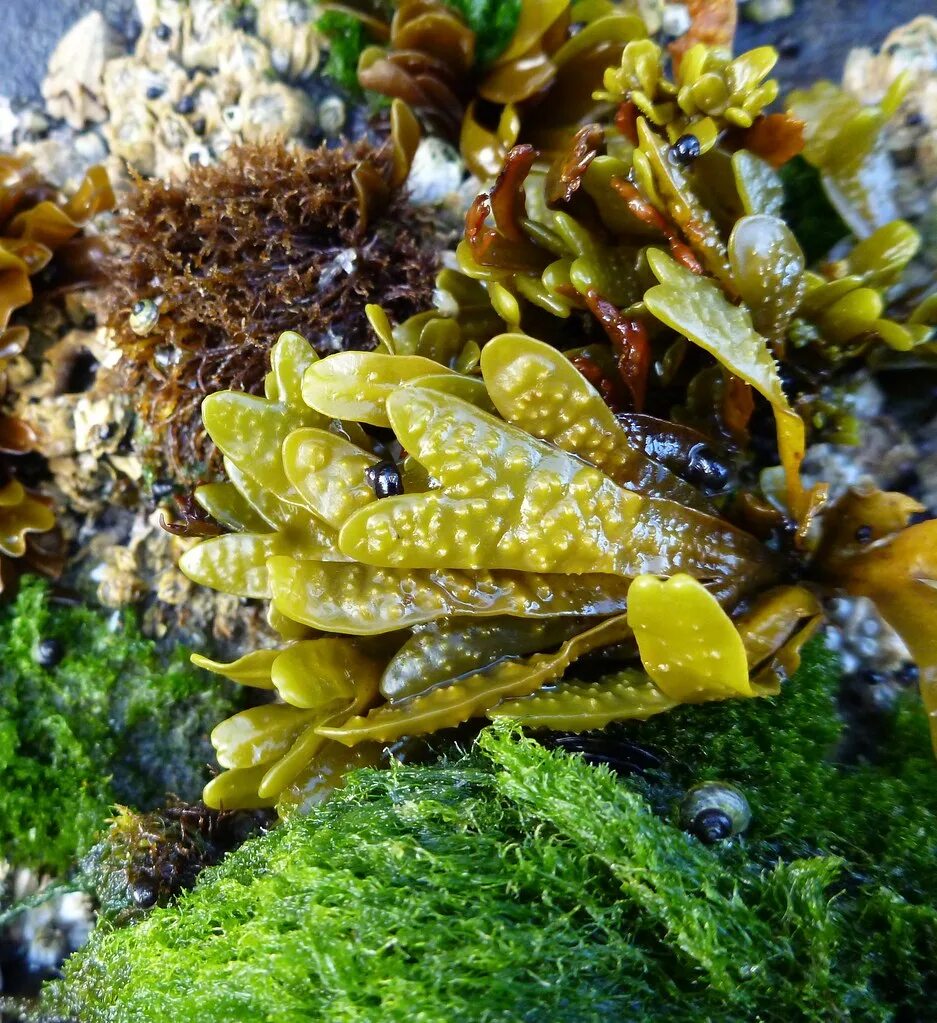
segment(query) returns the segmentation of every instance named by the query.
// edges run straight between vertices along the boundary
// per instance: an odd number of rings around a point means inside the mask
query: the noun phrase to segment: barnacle
[[[218,166],[193,168],[185,182],[139,181],[118,222],[109,294],[110,325],[125,356],[123,362],[131,384],[140,394],[140,412],[147,433],[140,438],[151,460],[175,478],[198,479],[219,471],[220,464],[198,420],[198,403],[207,393],[230,386],[256,394],[268,365],[270,339],[289,327],[303,330],[322,351],[373,345],[364,306],[378,297],[392,316],[403,319],[429,303],[438,256],[421,234],[422,221],[401,190],[415,145],[413,120],[396,108],[394,136],[380,149],[361,142],[335,149],[293,150],[276,143],[232,149]]]
[[[115,173],[170,178],[185,174],[191,163],[212,163],[232,145],[268,142],[276,138],[307,139],[325,126],[308,91],[299,84],[319,66],[321,44],[316,6],[291,0],[259,0],[249,6],[240,0],[177,3],[173,0],[153,0],[139,12],[140,30],[131,54],[118,46],[118,55],[107,53],[88,70],[95,71],[78,82],[70,65],[65,77],[70,91],[76,91],[81,107],[94,101],[110,153],[121,167]],[[72,51],[63,63],[75,64]]]
[[[876,494],[866,523],[875,528],[879,509],[900,509],[868,549],[854,552],[855,509],[800,478],[805,446],[821,427],[803,415],[862,359],[921,348],[933,334],[925,315],[899,323],[888,316],[888,297],[919,244],[910,226],[896,222],[859,241],[840,259],[812,268],[783,216],[783,185],[770,159],[745,146],[763,144],[773,53],[759,51],[730,60],[704,47],[691,47],[668,84],[659,49],[622,31],[625,62],[606,77],[619,107],[541,150],[528,143],[512,147],[492,184],[470,206],[455,268],[440,273],[435,306],[402,318],[372,303],[363,311],[378,340],[375,351],[339,352],[320,359],[298,333],[286,332],[275,345],[263,396],[224,391],[203,401],[204,427],[224,456],[228,480],[196,491],[196,500],[227,532],[200,540],[180,564],[191,579],[246,598],[265,599],[285,645],[212,669],[277,695],[216,729],[221,773],[205,795],[214,806],[309,803],[339,783],[350,749],[373,761],[387,744],[487,716],[573,731],[657,715],[682,704],[776,696],[798,666],[801,648],[823,621],[820,597],[831,591],[861,593],[876,601],[919,663],[928,705],[932,705],[931,566],[923,549],[933,531],[907,524],[907,507],[895,496]],[[443,16],[431,4],[411,4],[397,25],[414,44]],[[587,51],[601,18],[570,39]],[[522,16],[536,54],[546,46]]]

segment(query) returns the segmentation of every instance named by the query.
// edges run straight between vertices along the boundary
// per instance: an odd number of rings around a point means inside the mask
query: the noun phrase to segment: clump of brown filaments
[[[111,277],[108,320],[124,353],[128,382],[138,396],[151,463],[175,479],[210,479],[218,470],[218,458],[202,429],[199,408],[203,396],[221,388],[261,392],[270,349],[282,330],[302,332],[320,352],[373,347],[374,338],[364,313],[365,303],[377,302],[398,322],[429,305],[439,258],[418,210],[409,203],[402,189],[373,187],[391,176],[392,151],[360,142],[334,149],[294,150],[276,142],[232,148],[218,166],[195,167],[182,182],[139,181],[119,219]],[[159,320],[145,337],[133,332],[130,318],[135,305],[155,301]],[[376,193],[362,202],[352,173],[363,164],[379,173],[364,177]]]
[[[210,809],[201,803],[189,805],[172,797],[164,809],[140,814],[119,805],[110,828],[80,865],[84,884],[96,896],[100,917],[109,924],[120,926],[139,918],[154,907],[167,905],[183,891],[191,889],[202,870],[219,862],[225,854],[268,825],[273,817],[269,811],[219,811]]]

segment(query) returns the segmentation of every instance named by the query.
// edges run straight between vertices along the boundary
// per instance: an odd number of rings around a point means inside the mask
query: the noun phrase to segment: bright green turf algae
[[[688,711],[631,732],[663,753],[700,757],[692,776],[730,775],[745,785],[757,816],[746,841],[706,848],[668,821],[680,771],[630,781],[502,730],[487,730],[473,755],[456,763],[359,773],[329,804],[241,847],[176,904],[131,928],[100,935],[67,965],[67,985],[49,995],[50,1007],[88,1021],[203,1023],[371,1023],[482,1023],[553,1020],[574,1023],[627,1020],[698,1021],[890,1020],[926,1018],[934,996],[937,928],[928,893],[937,860],[937,786],[920,716],[909,713],[897,722],[895,765],[840,770],[824,760],[839,731],[832,702],[836,665],[815,645],[806,666],[778,701],[744,701]]]
[[[181,651],[167,664],[128,616],[50,602],[47,584],[26,579],[15,602],[0,611],[0,856],[12,863],[64,873],[92,844],[117,802],[141,809],[164,804],[168,792],[190,799],[197,799],[213,757],[207,736],[213,724],[233,707],[232,689],[190,667]],[[47,668],[37,663],[36,650],[40,640],[57,640],[64,655],[59,663]]]

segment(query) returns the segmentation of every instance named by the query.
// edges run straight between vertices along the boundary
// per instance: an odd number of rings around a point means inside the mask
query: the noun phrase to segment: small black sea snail
[[[59,664],[64,657],[65,651],[63,644],[59,640],[52,638],[40,639],[36,645],[34,656],[36,663],[45,668],[52,668]]]
[[[751,812],[748,802],[740,790],[726,783],[714,781],[698,784],[687,792],[680,806],[680,823],[682,828],[708,844],[741,834],[748,828],[751,820]]]
[[[398,467],[393,461],[384,460],[368,468],[365,473],[366,479],[373,489],[377,498],[382,498],[400,495],[405,491]]]
[[[672,161],[678,165],[689,165],[701,155],[701,145],[699,139],[691,134],[684,134],[678,138],[670,148],[669,154]]]

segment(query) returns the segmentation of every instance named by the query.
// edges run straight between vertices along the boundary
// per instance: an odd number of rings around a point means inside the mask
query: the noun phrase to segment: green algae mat
[[[86,1021],[228,1023],[328,1021],[507,1021],[552,1019],[574,1023],[611,1020],[923,1020],[934,995],[937,915],[927,895],[937,877],[937,794],[925,782],[930,766],[921,711],[909,705],[898,715],[887,764],[839,769],[825,758],[841,734],[833,700],[837,663],[815,642],[783,699],[690,708],[645,724],[634,734],[659,762],[642,777],[618,777],[578,756],[546,748],[503,728],[485,731],[471,755],[435,765],[360,771],[330,802],[251,841],[203,876],[193,891],[133,928],[99,932],[66,966],[66,981],[47,992],[48,1008]],[[706,776],[744,785],[755,819],[743,840],[706,847],[675,827],[672,797],[686,778]]]
[[[206,736],[217,714],[233,707],[232,696],[188,664],[184,650],[167,661],[138,630],[131,614],[116,614],[51,599],[49,585],[34,579],[24,584],[15,602],[0,610],[0,847],[12,863],[64,875],[92,847],[118,802],[145,809],[163,805],[168,791],[182,798],[196,799],[211,750]]]

